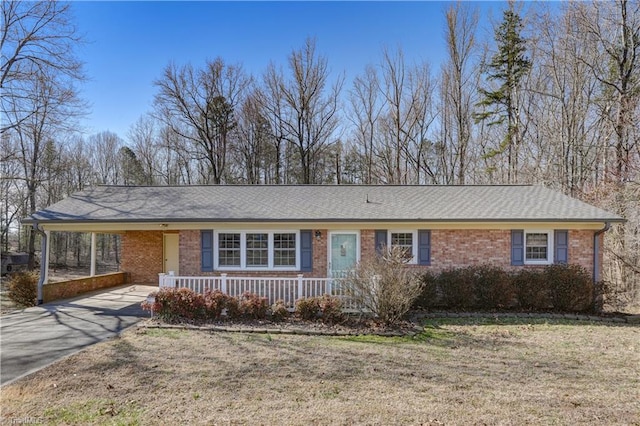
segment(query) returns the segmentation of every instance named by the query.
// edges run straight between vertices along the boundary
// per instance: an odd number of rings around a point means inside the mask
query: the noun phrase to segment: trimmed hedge
[[[520,309],[536,311],[586,312],[595,310],[594,293],[594,285],[587,270],[578,265],[563,265],[557,264],[539,268],[526,268],[510,273],[500,268],[488,265],[472,266],[463,268],[446,270],[437,275],[430,272],[421,275],[424,286],[422,294],[413,307],[420,309],[442,308],[447,309],[466,309],[497,310]]]
[[[143,310],[151,312],[163,321],[172,322],[184,320],[202,321],[228,319],[243,319],[260,320],[269,318],[275,321],[282,321],[290,316],[288,308],[282,300],[278,300],[273,306],[269,306],[267,298],[258,295],[247,291],[238,297],[232,297],[218,290],[207,291],[203,294],[198,294],[187,288],[165,288],[150,294],[151,301],[146,301],[141,304]],[[342,304],[339,298],[328,295],[318,297],[301,299],[296,302],[295,312],[297,317],[307,320],[320,320],[326,323],[337,323],[343,320]]]

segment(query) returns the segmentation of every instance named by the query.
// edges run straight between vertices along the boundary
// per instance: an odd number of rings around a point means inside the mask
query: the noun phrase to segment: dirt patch
[[[428,322],[422,332],[411,337],[348,336],[339,337],[230,333],[213,333],[185,330],[136,329],[125,332],[121,338],[102,343],[2,389],[3,421],[34,417],[47,424],[467,424],[634,424],[640,422],[640,328],[628,325],[537,321],[451,319]]]

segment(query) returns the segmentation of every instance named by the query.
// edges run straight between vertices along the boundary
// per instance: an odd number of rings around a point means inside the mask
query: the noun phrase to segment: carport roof
[[[363,222],[422,221],[449,222],[514,222],[520,221],[563,222],[609,222],[624,221],[622,217],[539,185],[460,186],[386,185],[212,185],[208,186],[97,186],[74,194],[24,219],[23,223],[126,223],[163,222]]]

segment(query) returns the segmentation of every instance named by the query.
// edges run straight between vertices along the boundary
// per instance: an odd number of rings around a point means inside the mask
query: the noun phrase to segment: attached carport
[[[158,287],[141,285],[128,285],[93,293],[77,298],[49,303],[3,315],[0,328],[1,384],[5,385],[21,377],[34,372],[62,358],[77,352],[88,346],[118,335],[123,330],[150,315],[141,309],[140,304]]]

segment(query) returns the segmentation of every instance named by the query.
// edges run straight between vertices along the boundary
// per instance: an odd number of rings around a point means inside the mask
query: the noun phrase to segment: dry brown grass
[[[98,345],[2,389],[2,414],[4,422],[27,418],[53,424],[458,424],[640,424],[640,327],[579,323],[534,323],[456,322],[451,320],[428,326],[423,334],[414,339],[358,336],[350,338],[228,333],[214,334],[191,331],[139,329],[125,332],[121,338]]]

